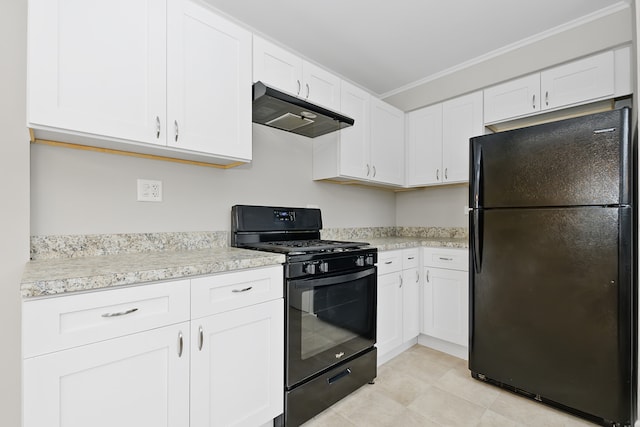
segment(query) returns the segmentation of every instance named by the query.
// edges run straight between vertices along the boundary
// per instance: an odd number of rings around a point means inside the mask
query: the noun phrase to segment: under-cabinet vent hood
[[[303,99],[290,95],[268,86],[261,82],[255,82],[253,86],[253,122],[312,138],[336,131],[354,124],[354,119],[311,103]]]

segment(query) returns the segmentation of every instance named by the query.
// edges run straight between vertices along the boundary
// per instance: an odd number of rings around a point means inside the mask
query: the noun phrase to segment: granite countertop
[[[177,279],[200,275],[204,275],[242,269],[282,264],[285,260],[284,255],[229,247],[178,251],[165,251],[66,258],[34,260],[27,263],[22,277],[21,294],[23,298],[58,295],[70,292],[92,290],[164,280]]]
[[[396,250],[417,247],[442,247],[466,249],[469,247],[468,243],[468,239],[464,238],[426,237],[377,237],[375,238],[363,239],[380,251]]]
[[[203,248],[186,248],[181,245],[169,246],[164,235],[162,243],[166,249],[168,247],[174,250],[161,250],[145,247],[145,251],[122,253],[123,248],[130,246],[132,236],[120,236],[111,237],[122,246],[110,252],[104,252],[104,237],[99,238],[100,245],[92,243],[85,237],[71,241],[68,237],[58,241],[48,239],[47,244],[54,243],[52,252],[39,254],[43,259],[37,258],[27,263],[22,277],[21,294],[23,298],[51,296],[74,292],[141,284],[155,281],[172,280],[249,268],[279,265],[285,261],[285,255],[223,246]],[[352,240],[366,242],[382,251],[424,246],[435,247],[468,248],[468,239],[451,237],[362,237],[348,239],[343,236],[341,240]],[[71,258],[67,252],[61,257],[49,257],[54,252],[62,252],[71,248],[71,254],[79,255]],[[180,239],[193,241],[193,234]],[[101,246],[100,251],[94,252],[95,246]]]

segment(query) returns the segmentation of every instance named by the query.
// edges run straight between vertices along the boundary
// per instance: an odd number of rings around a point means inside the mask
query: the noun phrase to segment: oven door
[[[287,326],[286,337],[287,355],[286,386],[290,388],[339,363],[375,345],[376,329],[377,280],[376,266],[330,276],[287,280]]]

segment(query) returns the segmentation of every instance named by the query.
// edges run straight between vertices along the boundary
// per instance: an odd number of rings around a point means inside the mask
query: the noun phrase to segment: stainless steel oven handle
[[[319,287],[336,285],[339,284],[360,279],[371,275],[375,276],[376,272],[375,268],[370,268],[368,269],[348,274],[344,274],[323,278],[315,278],[299,280],[293,280],[298,287],[305,288]]]
[[[329,378],[327,378],[327,383],[330,385],[343,378],[351,374],[352,370],[348,368],[343,371]]]

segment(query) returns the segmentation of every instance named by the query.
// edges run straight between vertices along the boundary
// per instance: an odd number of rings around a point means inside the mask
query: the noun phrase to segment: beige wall
[[[25,106],[26,20],[27,0],[3,0],[0,10],[0,55],[1,59],[0,74],[0,156],[0,195],[2,199],[0,218],[0,323],[3,327],[0,349],[0,425],[9,427],[20,426],[21,391],[20,384],[20,314],[19,281],[25,263],[28,259],[29,225],[29,151],[28,136],[25,126]]]
[[[391,226],[395,225],[395,196],[393,192],[373,188],[340,185],[312,181],[312,141],[307,138],[259,125],[253,125],[253,163],[226,170],[39,145],[33,145],[31,149],[31,231],[33,235],[179,231],[230,230],[230,207],[235,204],[255,204],[289,206],[317,205],[322,209],[324,227]],[[163,201],[159,203],[136,202],[136,182],[138,178],[161,180],[163,185]]]

